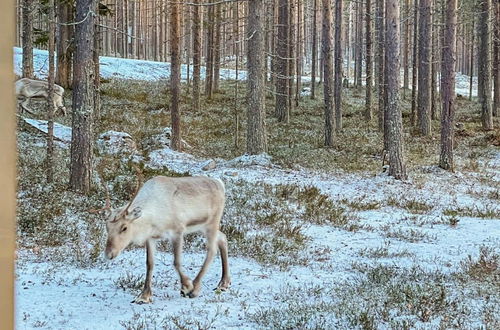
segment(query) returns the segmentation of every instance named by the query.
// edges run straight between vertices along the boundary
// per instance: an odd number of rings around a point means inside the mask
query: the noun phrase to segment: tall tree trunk
[[[265,61],[264,44],[264,0],[254,0],[248,3],[248,21],[247,38],[248,42],[247,49],[247,68],[248,72],[247,87],[247,100],[248,104],[247,113],[247,141],[246,152],[249,154],[259,154],[267,151],[266,133],[265,124],[265,86],[266,80],[264,76]]]
[[[437,84],[438,62],[438,38],[439,32],[438,28],[439,24],[437,7],[437,3],[435,0],[435,13],[431,14],[432,27],[431,38],[432,42],[431,51],[431,104],[431,119],[436,121],[438,110],[438,88]]]
[[[56,40],[57,54],[56,77],[55,82],[64,88],[71,88],[71,83],[72,66],[73,48],[72,41],[74,34],[74,28],[70,25],[58,25],[57,30],[58,32]],[[73,21],[73,10],[72,5],[64,1],[59,1],[57,5],[58,19],[58,23],[66,24]]]
[[[481,105],[482,128],[485,130],[493,130],[493,122],[491,100],[491,73],[490,40],[490,22],[491,0],[477,0],[478,2],[479,17],[478,26],[479,37],[478,66],[478,94]]]
[[[429,136],[431,132],[431,110],[430,106],[431,88],[431,58],[430,54],[431,28],[431,0],[420,0],[419,17],[419,58],[418,81],[418,97],[417,116],[420,135]]]
[[[335,127],[337,131],[341,130],[343,125],[342,120],[342,61],[342,35],[343,13],[343,0],[337,0],[335,3],[335,50],[334,87],[335,116]],[[329,46],[333,49],[333,44]],[[325,74],[327,72],[325,69]]]
[[[289,0],[289,13],[288,17],[289,21],[288,40],[288,93],[288,108],[290,113],[292,112],[294,105],[293,98],[294,100],[294,89],[295,67],[296,62],[295,59],[295,46],[296,41],[295,34],[296,27],[295,26],[295,20],[294,22],[297,0]]]
[[[376,58],[378,70],[377,84],[378,104],[378,125],[379,131],[383,131],[384,125],[384,109],[385,107],[384,102],[385,96],[384,98],[385,84],[384,78],[385,66],[385,55],[384,49],[385,45],[384,36],[385,25],[384,24],[384,0],[376,0],[376,21],[375,21],[377,33],[377,39]]]
[[[403,67],[404,71],[403,86],[403,98],[406,98],[406,93],[409,88],[409,48],[410,26],[409,21],[410,15],[410,0],[405,0],[405,20],[404,24],[403,57]]]
[[[100,17],[98,15],[95,19],[97,23],[96,24],[94,30],[94,38],[93,53],[94,75],[94,118],[99,119],[101,114],[100,89],[101,84],[100,83],[100,57],[101,50],[100,48],[101,28],[99,25],[100,21]]]
[[[494,5],[495,13],[494,25],[493,52],[493,85],[494,91],[493,104],[493,108],[492,110],[493,116],[499,116],[500,112],[500,2],[498,2]]]
[[[94,0],[77,0],[76,5],[76,21],[81,23],[76,25],[75,32],[75,44],[73,98],[73,108],[71,153],[70,176],[70,188],[74,191],[79,191],[85,194],[90,192],[92,172],[93,148],[93,121],[94,99],[94,70],[93,57],[94,31],[94,16],[88,13],[97,11],[97,2]]]
[[[444,169],[453,171],[454,167],[453,155],[454,143],[454,123],[455,101],[455,81],[456,43],[457,7],[457,0],[446,0],[446,18],[444,36],[443,41],[442,58],[441,95],[442,101],[441,128],[441,148],[439,166]]]
[[[213,58],[214,64],[213,85],[213,89],[217,92],[219,88],[220,73],[221,59],[221,31],[222,23],[221,8],[222,4],[217,4],[216,7],[215,28],[214,45],[214,60]]]
[[[322,24],[322,50],[324,86],[324,105],[325,127],[325,137],[324,144],[329,147],[333,146],[335,125],[334,104],[334,98],[333,83],[332,79],[334,75],[333,64],[333,50],[332,15],[331,0],[323,0],[323,6],[322,11],[323,15]]]
[[[389,174],[397,179],[404,180],[407,178],[404,157],[402,118],[400,106],[399,92],[400,84],[400,62],[399,43],[400,33],[399,29],[400,25],[399,20],[399,0],[386,0],[386,63],[387,95],[388,142],[388,152],[390,165]]]
[[[22,73],[22,77],[30,78],[34,78],[33,57],[33,20],[34,0],[23,0],[22,5],[23,24],[22,33],[23,47],[22,66],[23,68]]]
[[[296,37],[297,35],[296,44],[296,66],[295,64],[296,69],[295,102],[295,107],[299,107],[300,93],[302,86],[302,71],[303,49],[303,43],[302,26],[303,4],[300,0],[297,3],[297,27],[296,25],[297,30]]]
[[[413,35],[412,68],[412,84],[411,105],[410,124],[412,127],[415,125],[417,108],[417,99],[418,77],[418,46],[417,48],[418,42],[418,12],[419,0],[414,0],[413,29]]]
[[[202,0],[194,0],[193,13],[192,31],[193,39],[193,107],[195,112],[200,112],[200,72],[201,70],[202,32],[201,24],[203,19],[202,16],[202,9],[200,5],[202,2]]]
[[[48,77],[48,95],[47,99],[48,113],[48,129],[47,144],[46,167],[47,182],[52,184],[54,177],[54,125],[54,95],[55,65],[54,61],[55,47],[55,7],[54,0],[49,0],[48,7],[49,33],[48,48],[48,64],[49,68]]]
[[[288,89],[288,32],[289,20],[288,22],[289,5],[288,0],[279,0],[278,17],[278,30],[277,51],[278,49],[277,57],[276,88],[276,93],[275,114],[279,122],[289,122]]]
[[[312,64],[311,71],[311,99],[315,98],[316,85],[316,81],[317,61],[318,61],[317,56],[317,46],[318,48],[317,41],[317,4],[318,0],[313,0],[313,9],[312,42],[312,61],[311,66]]]
[[[170,3],[170,27],[171,61],[171,75],[170,79],[171,99],[171,104],[170,108],[171,112],[171,119],[172,133],[171,148],[174,150],[181,150],[181,133],[180,110],[180,92],[181,74],[180,70],[181,68],[181,17],[182,1],[176,1]]]
[[[363,49],[363,39],[362,34],[363,26],[362,22],[363,2],[361,1],[357,1],[357,11],[356,15],[357,17],[356,21],[357,37],[356,44],[357,49],[356,60],[357,64],[356,77],[356,87],[361,89],[362,85],[362,71]]]
[[[207,24],[206,57],[206,66],[205,89],[205,94],[208,99],[212,99],[213,89],[214,65],[214,44],[215,40],[214,35],[214,28],[215,10],[214,5],[209,5],[207,15]]]
[[[472,100],[473,81],[474,67],[474,46],[475,26],[474,16],[473,14],[472,20],[471,31],[470,29],[471,34],[470,53],[470,71],[469,90],[469,100]]]
[[[372,5],[371,0],[366,0],[366,88],[365,111],[364,116],[368,121],[372,119],[372,58],[372,47],[371,16],[371,9]]]

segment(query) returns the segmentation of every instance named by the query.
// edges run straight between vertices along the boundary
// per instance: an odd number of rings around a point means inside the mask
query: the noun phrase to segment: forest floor
[[[132,164],[139,164],[147,178],[156,175],[205,175],[222,178],[227,188],[227,203],[221,226],[229,239],[232,286],[227,292],[212,291],[221,274],[220,259],[216,258],[204,280],[201,295],[195,299],[181,298],[179,281],[172,264],[170,246],[165,242],[159,242],[153,285],[153,304],[139,305],[130,303],[140,291],[145,273],[145,253],[142,247],[130,247],[116,260],[105,260],[102,253],[106,234],[103,218],[88,211],[103,206],[104,194],[101,184],[87,197],[67,191],[69,155],[68,145],[60,142],[56,151],[56,182],[47,186],[44,176],[45,136],[20,119],[18,131],[19,160],[17,285],[16,290],[17,328],[96,329],[330,328],[482,328],[500,328],[500,206],[500,131],[481,131],[478,105],[463,98],[457,100],[457,132],[456,169],[453,174],[436,167],[439,153],[439,120],[434,120],[432,137],[420,137],[410,128],[408,99],[402,102],[409,178],[405,183],[388,177],[382,164],[381,135],[377,130],[376,117],[370,123],[363,119],[364,90],[348,89],[343,96],[344,128],[336,137],[335,148],[322,148],[322,110],[320,96],[315,100],[305,97],[293,111],[289,124],[277,123],[273,116],[272,97],[267,97],[269,156],[243,157],[245,138],[245,107],[243,82],[235,99],[235,81],[224,81],[212,100],[202,102],[202,111],[195,113],[190,106],[190,93],[185,85],[182,103],[184,153],[173,152],[166,145],[165,128],[169,127],[168,97],[164,81],[105,79],[102,86],[102,110],[95,130],[97,136],[110,130],[129,133],[139,149],[134,155],[126,153],[104,154],[96,147],[96,172],[111,189],[113,205],[127,202],[135,189],[136,177]],[[183,265],[191,277],[197,273],[204,257],[204,240],[193,234],[187,238]],[[58,123],[71,127],[69,116],[56,118]],[[38,119],[44,119],[43,102],[38,108]],[[71,104],[69,92],[65,104]]]

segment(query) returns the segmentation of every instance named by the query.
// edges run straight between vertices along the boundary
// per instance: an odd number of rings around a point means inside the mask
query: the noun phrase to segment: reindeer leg
[[[217,290],[226,291],[229,287],[231,283],[229,268],[228,259],[228,246],[227,242],[226,235],[220,231],[218,231],[217,238],[217,242],[219,249],[221,258],[222,266],[222,277],[216,289]]]
[[[193,286],[192,282],[189,278],[182,270],[182,257],[183,241],[183,237],[182,233],[178,233],[177,236],[172,239],[174,256],[174,266],[179,275],[181,283],[181,296],[186,297],[191,290],[192,292]]]
[[[154,266],[154,260],[155,244],[153,240],[146,240],[146,252],[147,256],[146,263],[147,267],[146,276],[144,287],[140,295],[136,298],[132,302],[139,304],[148,303],[152,302],[151,282],[152,274]]]
[[[32,111],[28,106],[30,99],[31,98],[25,98],[23,102],[21,104],[21,108],[28,112],[29,113],[33,115],[35,115]]]
[[[201,288],[201,281],[213,259],[216,253],[217,243],[217,239],[218,231],[209,230],[206,235],[207,239],[207,254],[205,260],[201,269],[196,277],[193,282],[193,289],[189,292],[188,296],[191,298],[197,297],[199,295]]]

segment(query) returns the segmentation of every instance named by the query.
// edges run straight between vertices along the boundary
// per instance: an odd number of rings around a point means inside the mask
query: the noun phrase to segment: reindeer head
[[[108,234],[105,252],[105,256],[109,259],[113,259],[117,256],[134,240],[135,236],[132,223],[141,217],[142,213],[141,207],[137,206],[131,209],[132,204],[140,190],[140,182],[138,182],[136,191],[130,202],[125,206],[113,209],[111,205],[108,188],[105,185],[106,193],[106,202],[105,207],[93,212],[104,212],[105,217],[107,218],[106,225],[107,234]]]

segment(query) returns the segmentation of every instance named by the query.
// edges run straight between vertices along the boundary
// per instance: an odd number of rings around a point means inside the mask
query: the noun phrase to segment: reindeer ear
[[[127,211],[126,216],[125,214],[125,219],[129,221],[133,221],[137,219],[142,216],[142,211],[141,207],[136,207],[131,211]]]

